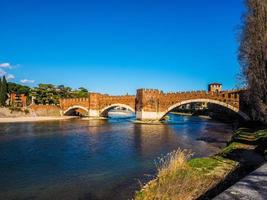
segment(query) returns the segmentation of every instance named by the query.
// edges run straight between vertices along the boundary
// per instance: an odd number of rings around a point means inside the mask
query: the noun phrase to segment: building
[[[218,93],[222,91],[222,84],[218,83],[212,83],[208,85],[208,90],[209,92],[213,92]]]
[[[27,96],[24,94],[11,93],[10,95],[10,99],[9,104],[17,107],[26,107],[27,105]]]

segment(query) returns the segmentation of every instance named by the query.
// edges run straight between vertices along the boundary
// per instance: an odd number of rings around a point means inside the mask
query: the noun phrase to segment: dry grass
[[[228,171],[233,169],[234,164],[233,162],[230,168],[229,162],[222,158],[221,159],[215,158],[203,158],[193,159],[188,162],[188,160],[192,154],[188,151],[179,149],[170,153],[166,156],[160,159],[157,166],[158,168],[158,174],[157,178],[151,181],[143,187],[141,191],[136,193],[135,199],[138,200],[187,200],[195,199],[216,184],[230,172]]]
[[[247,150],[255,149],[257,145],[261,144],[266,146],[267,130],[263,130],[252,133],[245,129],[239,129],[234,136],[231,143],[218,154],[212,157],[189,159],[193,155],[188,151],[179,149],[170,153],[162,158],[159,159],[157,163],[158,173],[157,177],[144,186],[141,191],[137,192],[135,196],[135,200],[189,200],[196,199],[221,182],[238,167],[239,163],[225,157],[236,150],[240,150],[249,149]],[[263,151],[267,157],[267,151],[264,147]],[[234,141],[237,137],[238,141]],[[250,141],[255,142],[250,144]],[[246,141],[243,143],[240,141]]]

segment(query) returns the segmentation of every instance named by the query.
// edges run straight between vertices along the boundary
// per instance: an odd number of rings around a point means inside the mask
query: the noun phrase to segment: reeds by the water
[[[206,191],[209,186],[214,184],[216,177],[212,174],[205,174],[203,169],[199,169],[195,166],[196,162],[194,162],[194,166],[191,166],[188,160],[193,155],[190,151],[178,149],[174,151],[159,159],[157,163],[158,174],[156,178],[144,186],[141,191],[136,193],[135,200],[161,200],[165,199],[170,200],[189,200],[197,198],[201,194]],[[207,162],[203,164],[211,165],[210,160],[200,160],[205,162]],[[214,162],[212,164],[215,168]]]

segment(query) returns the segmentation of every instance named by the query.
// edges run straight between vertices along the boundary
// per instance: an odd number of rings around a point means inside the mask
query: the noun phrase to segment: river
[[[129,199],[140,186],[140,182],[144,183],[156,174],[155,159],[175,149],[191,149],[195,157],[207,156],[218,152],[230,138],[232,130],[231,125],[197,117],[170,115],[169,123],[162,125],[135,124],[129,119],[114,118],[107,120],[95,120],[87,121],[79,119],[62,121],[6,124],[0,124],[0,199],[21,199],[25,200],[42,199],[49,199],[66,200],[70,199],[111,200]]]

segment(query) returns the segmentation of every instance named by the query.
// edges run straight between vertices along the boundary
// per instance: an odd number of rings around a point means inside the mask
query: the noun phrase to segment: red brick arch
[[[206,99],[189,99],[191,100],[186,100],[179,102],[178,102],[171,106],[165,111],[163,112],[162,116],[158,117],[161,119],[165,118],[163,117],[165,116],[174,109],[183,105],[193,103],[209,103],[219,105],[231,110],[241,116],[243,119],[248,120],[249,120],[249,118],[247,114],[241,111],[237,108],[224,102],[218,100]]]
[[[137,119],[143,120],[146,119],[155,120],[159,120],[163,117],[175,107],[177,107],[183,104],[195,102],[206,102],[215,104],[220,105],[237,113],[246,120],[250,119],[245,113],[240,110],[240,96],[241,90],[234,90],[214,92],[210,91],[199,91],[183,92],[179,92],[163,93],[162,91],[153,89],[137,89],[136,106],[136,113]]]
[[[169,112],[173,108],[183,104],[195,102],[206,102],[220,105],[237,113],[246,120],[249,119],[248,115],[241,111],[240,106],[240,95],[242,92],[241,90],[237,90],[221,91],[222,85],[215,83],[211,85],[211,90],[214,84],[217,88],[216,90],[202,91],[180,92],[163,93],[162,91],[155,89],[138,89],[136,95],[128,95],[114,96],[105,94],[95,93],[89,93],[88,98],[68,99],[60,99],[60,106],[63,111],[79,106],[88,111],[88,115],[92,117],[98,117],[104,112],[113,107],[117,105],[121,105],[121,107],[125,107],[130,110],[135,111],[137,119],[143,120],[150,119],[155,120],[159,120]]]
[[[116,104],[112,104],[107,106],[100,110],[99,115],[102,116],[106,116],[108,111],[116,107],[120,107],[125,108],[133,112],[134,114],[135,112],[135,108],[125,104],[117,103]]]
[[[89,112],[88,108],[84,107],[80,105],[75,105],[71,106],[65,110],[63,112],[64,115],[68,113],[69,111],[74,110],[82,110],[87,113]]]
[[[101,116],[101,114],[107,110],[118,106],[126,108],[134,112],[135,112],[135,96],[131,95],[113,96],[105,94],[95,93],[89,93],[87,98],[82,98],[78,99],[74,98],[64,99],[60,99],[60,106],[63,111],[63,114],[72,109],[76,109],[79,108],[88,111],[88,115],[92,117],[97,117]]]

